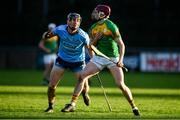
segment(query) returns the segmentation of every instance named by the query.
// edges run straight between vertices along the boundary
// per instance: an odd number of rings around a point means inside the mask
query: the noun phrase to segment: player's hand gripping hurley
[[[98,50],[95,46],[91,45],[91,49],[98,55],[107,59],[117,65],[117,63],[115,62],[107,56]],[[122,67],[127,73],[128,71],[128,69],[124,66],[119,66]]]

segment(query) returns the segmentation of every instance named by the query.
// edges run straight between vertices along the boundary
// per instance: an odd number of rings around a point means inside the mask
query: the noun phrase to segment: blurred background
[[[179,32],[180,24],[180,8],[177,0],[168,1],[164,0],[87,0],[18,0],[14,0],[10,1],[6,0],[1,5],[1,19],[0,56],[0,69],[41,69],[43,65],[42,60],[42,54],[38,47],[38,44],[43,34],[47,29],[47,25],[52,22],[58,25],[66,23],[66,17],[69,12],[77,12],[81,14],[82,20],[81,28],[83,28],[86,32],[92,24],[90,17],[92,11],[97,4],[105,4],[110,6],[112,10],[110,18],[119,28],[126,47],[126,52],[124,62],[130,71],[160,72],[180,72],[180,30]]]

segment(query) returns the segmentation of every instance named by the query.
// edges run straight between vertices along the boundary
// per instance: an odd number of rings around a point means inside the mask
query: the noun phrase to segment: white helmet
[[[56,27],[56,24],[54,23],[49,23],[48,25],[48,29],[52,29]]]

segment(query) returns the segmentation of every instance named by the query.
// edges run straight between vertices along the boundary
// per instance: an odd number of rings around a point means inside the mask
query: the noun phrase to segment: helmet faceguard
[[[80,15],[81,14],[75,13],[69,13],[67,17],[68,18],[66,19],[71,21],[73,19],[80,19],[78,20],[82,21],[82,19]]]
[[[99,17],[100,19],[105,18],[109,18],[111,12],[111,8],[109,6],[105,5],[97,5],[95,9],[98,13],[99,15]]]
[[[67,17],[67,22],[68,28],[72,30],[73,31],[77,30],[77,27],[78,29],[81,23],[82,19],[80,15],[81,14],[75,13],[69,13]]]

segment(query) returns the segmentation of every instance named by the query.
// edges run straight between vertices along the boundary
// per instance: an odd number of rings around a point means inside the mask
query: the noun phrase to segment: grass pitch
[[[110,103],[113,111],[111,113],[109,110],[104,97],[103,92],[99,85],[98,81],[96,77],[91,77],[91,87],[90,89],[91,105],[87,107],[83,102],[82,98],[80,95],[77,105],[77,111],[70,113],[63,113],[59,111],[64,107],[65,104],[70,102],[71,97],[76,81],[72,73],[68,71],[65,74],[57,89],[55,108],[54,113],[47,114],[43,112],[47,106],[47,86],[41,86],[42,71],[38,70],[0,70],[0,118],[15,119],[136,119],[133,114],[129,105],[125,98],[122,94],[120,90],[116,87],[112,77],[108,72],[104,71],[99,74],[101,78]],[[125,74],[125,82],[130,88],[134,96],[135,101],[140,110],[142,115],[140,119],[180,119],[180,74],[176,73],[145,73],[129,72]]]

